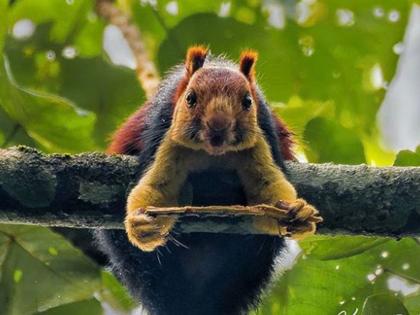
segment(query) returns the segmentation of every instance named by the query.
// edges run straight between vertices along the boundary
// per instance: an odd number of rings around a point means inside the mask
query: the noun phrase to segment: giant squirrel
[[[283,122],[271,112],[255,79],[255,65],[257,54],[251,51],[242,52],[239,66],[220,57],[211,57],[205,47],[198,46],[188,49],[185,65],[175,67],[162,83],[154,98],[144,105],[127,120],[115,134],[107,152],[138,155],[142,170],[139,182],[129,193],[125,223],[126,233],[118,230],[101,230],[97,235],[101,248],[109,257],[113,271],[150,314],[165,315],[241,314],[256,306],[260,295],[273,273],[275,258],[286,251],[283,237],[264,235],[239,235],[202,233],[176,234],[176,219],[147,216],[143,211],[146,206],[168,206],[192,204],[196,206],[240,204],[244,205],[288,203],[293,224],[289,230],[295,239],[315,232],[316,209],[297,197],[295,189],[287,180],[284,160],[293,159],[291,134]],[[261,218],[256,224],[261,231],[277,231],[279,227]]]

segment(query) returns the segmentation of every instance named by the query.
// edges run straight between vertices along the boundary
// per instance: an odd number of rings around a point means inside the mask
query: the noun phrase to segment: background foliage
[[[259,81],[273,107],[295,131],[301,142],[297,150],[311,162],[362,163],[387,165],[420,165],[420,147],[417,152],[403,151],[398,154],[383,149],[375,120],[387,86],[393,77],[398,57],[395,51],[403,37],[412,1],[390,0],[357,0],[279,1],[260,0],[214,1],[120,0],[117,5],[131,15],[140,28],[151,56],[162,74],[175,64],[181,61],[188,46],[197,43],[208,44],[214,54],[224,54],[236,60],[242,48],[255,48],[261,53],[258,67]],[[35,146],[47,152],[78,152],[104,149],[109,135],[145,98],[133,69],[113,64],[103,47],[105,23],[95,12],[95,2],[88,0],[20,0],[12,1],[0,0],[0,145],[4,147],[19,144]],[[317,237],[300,242],[299,260],[293,268],[285,273],[256,313],[266,314],[420,314],[420,241],[416,239],[395,240],[361,237]],[[124,290],[110,274],[104,271],[62,237],[44,228],[0,225],[0,314],[102,314],[111,309],[128,314],[135,306]],[[32,32],[19,36],[18,28],[23,22],[33,28]]]

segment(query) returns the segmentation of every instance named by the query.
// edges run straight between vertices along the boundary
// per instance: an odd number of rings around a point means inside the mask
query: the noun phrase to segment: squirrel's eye
[[[191,108],[195,106],[196,104],[197,99],[196,94],[192,91],[191,91],[187,93],[186,97],[186,101],[189,108]]]
[[[246,95],[245,95],[242,101],[242,105],[245,110],[249,110],[251,107],[252,103],[252,99],[250,95],[248,94]]]

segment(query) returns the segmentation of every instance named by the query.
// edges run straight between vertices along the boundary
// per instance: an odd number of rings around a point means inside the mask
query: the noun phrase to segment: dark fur
[[[96,233],[103,251],[109,256],[114,273],[129,289],[132,295],[140,301],[151,314],[166,315],[189,315],[239,314],[257,305],[260,292],[266,285],[273,271],[274,260],[284,248],[284,240],[279,237],[197,233],[178,235],[175,228],[173,235],[176,241],[169,241],[166,247],[150,253],[143,252],[133,246],[128,242],[125,232],[120,230],[103,230]],[[149,109],[140,135],[143,151],[137,152],[143,170],[152,162],[155,152],[171,123],[174,96],[185,72],[185,67],[178,67],[162,84]],[[245,196],[235,173],[218,171],[214,169],[200,174],[191,174],[183,190],[185,196],[195,205],[216,205],[245,204]],[[258,116],[259,122],[272,149],[272,153],[277,164],[284,169],[283,159],[281,154],[279,141],[270,109],[264,100],[262,93],[258,89],[259,107]],[[223,65],[227,62],[221,60],[219,64]]]

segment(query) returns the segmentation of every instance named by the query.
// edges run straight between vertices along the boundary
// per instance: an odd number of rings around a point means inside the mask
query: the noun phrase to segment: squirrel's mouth
[[[220,147],[224,144],[225,140],[224,141],[224,136],[220,135],[214,135],[209,138],[209,142],[212,147]]]
[[[206,150],[209,154],[214,155],[220,155],[225,153],[226,149],[227,138],[225,133],[212,132],[208,132],[206,137],[205,144]]]
[[[206,130],[205,137],[207,141],[206,141],[211,147],[215,148],[219,148],[221,147],[228,142],[229,136],[229,130],[227,129],[215,130],[210,128]]]
[[[238,136],[236,131],[230,128],[227,128],[219,130],[215,130],[210,128],[205,128],[207,129],[202,130],[201,137],[201,141],[200,141],[203,145],[206,152],[211,155],[220,155],[224,154],[228,151],[230,151],[240,144],[242,141],[242,137]]]

